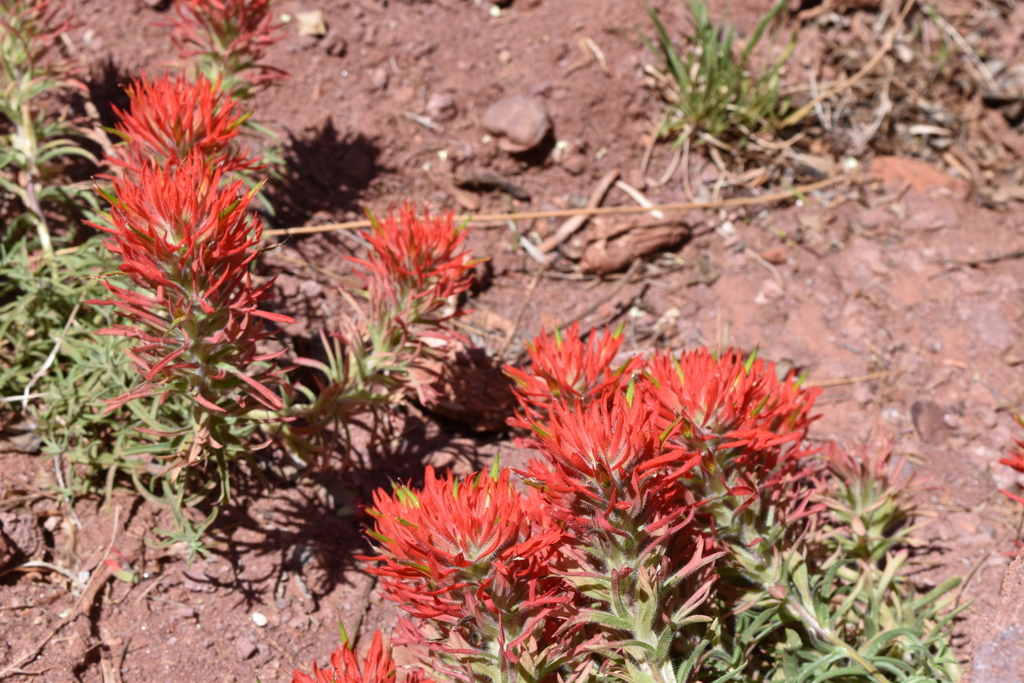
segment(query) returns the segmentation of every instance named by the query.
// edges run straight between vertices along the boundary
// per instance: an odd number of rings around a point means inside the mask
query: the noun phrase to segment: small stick
[[[31,390],[34,385],[48,370],[55,360],[63,341],[79,310],[80,303],[76,303],[61,333],[58,337],[51,351],[40,368],[32,376],[26,386],[22,395],[22,409],[26,410]]]
[[[827,387],[840,386],[865,381],[883,378],[893,373],[895,371],[883,371],[872,373],[865,375],[856,377],[832,379],[833,380],[809,380],[803,383],[806,386],[819,387]]]
[[[746,248],[745,251],[745,255],[753,260],[766,269],[772,276],[774,280],[783,291],[785,288],[783,280],[777,268],[750,248]]]
[[[711,210],[768,204],[792,199],[800,194],[805,194],[823,189],[840,183],[848,178],[843,175],[837,175],[830,178],[772,193],[758,196],[733,198],[715,202],[701,202],[693,201],[659,204],[651,207],[631,206],[618,206],[495,214],[457,215],[453,217],[456,222],[483,223],[499,222],[504,225],[507,220],[520,220],[548,218],[644,213],[654,210],[666,211]],[[369,219],[329,224],[264,230],[263,236],[286,236],[312,234],[373,227]],[[56,250],[58,254],[73,253],[78,247]]]
[[[537,250],[543,254],[549,253],[563,243],[583,226],[590,216],[585,214],[574,216],[563,223],[554,234],[542,241]],[[598,208],[608,190],[619,176],[619,170],[612,170],[607,173],[598,183],[590,195],[587,208],[592,209]]]
[[[1024,248],[1012,251],[986,257],[982,257],[974,259],[943,259],[937,262],[953,265],[961,265],[971,267],[976,267],[980,265],[990,264],[1000,262],[1006,260],[1011,260],[1024,257]]]
[[[932,20],[939,25],[960,48],[974,68],[992,91],[997,93],[1000,89],[991,72],[981,59],[977,53],[956,28],[937,12],[933,7],[929,7],[927,13]]]
[[[614,184],[616,187],[626,193],[640,205],[648,208],[653,207],[653,203],[637,189],[621,180],[617,180]],[[665,218],[664,213],[655,209],[650,211],[650,215],[657,220],[661,220]]]

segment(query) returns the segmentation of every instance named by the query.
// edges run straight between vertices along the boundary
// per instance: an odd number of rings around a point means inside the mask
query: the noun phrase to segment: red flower
[[[482,260],[472,260],[463,246],[467,231],[456,226],[451,212],[432,219],[426,209],[422,220],[415,215],[416,206],[406,202],[399,210],[397,219],[393,209],[383,221],[373,219],[373,230],[362,235],[373,247],[365,260],[352,259],[368,271],[368,287],[375,279],[383,279],[387,285],[380,285],[380,294],[412,305],[413,313],[410,323],[425,322],[438,323],[455,316],[455,311],[448,311],[448,299],[467,290],[473,282],[473,267]]]
[[[678,478],[685,476],[697,463],[695,455],[665,442],[666,433],[658,424],[651,400],[644,398],[649,389],[644,382],[623,392],[610,393],[590,403],[587,409],[573,411],[560,402],[555,404],[548,425],[534,425],[539,435],[541,451],[550,467],[533,459],[523,473],[529,483],[541,486],[552,515],[584,538],[596,526],[614,534],[635,532],[644,526],[649,531],[670,523],[690,511],[679,496]]]
[[[689,450],[705,453],[704,467],[710,471],[720,471],[723,477],[734,471],[767,473],[774,470],[785,445],[796,446],[803,438],[813,418],[809,414],[821,389],[802,389],[792,375],[782,382],[777,377],[774,364],[752,359],[745,362],[739,352],[730,350],[721,358],[716,358],[704,348],[682,354],[678,360],[670,355],[658,353],[646,365],[661,409],[660,423],[663,428],[678,422],[680,426],[675,438]],[[792,449],[790,458],[804,454]]]
[[[433,467],[426,468],[424,488],[418,492],[400,484],[390,496],[379,489],[374,495],[374,508],[367,511],[376,519],[375,530],[369,534],[381,543],[382,555],[365,559],[383,562],[381,566],[369,568],[369,572],[385,577],[385,590],[410,613],[421,618],[437,618],[454,623],[466,615],[466,608],[459,594],[465,589],[490,588],[497,580],[501,587],[537,579],[548,573],[547,563],[563,532],[554,527],[543,528],[538,523],[541,519],[509,482],[510,470],[504,470],[495,478],[481,472],[461,482],[455,480],[450,472],[446,478],[435,477]]]
[[[377,630],[369,650],[364,658],[361,667],[352,649],[337,647],[330,659],[332,669],[320,669],[314,661],[312,676],[298,671],[294,671],[292,683],[395,683],[397,668],[392,656],[390,647],[384,648],[381,632]],[[405,678],[405,683],[433,683],[420,672]]]
[[[225,411],[219,400],[230,394],[241,409],[248,409],[251,399],[273,410],[281,406],[280,398],[264,384],[277,382],[277,373],[263,367],[251,376],[244,371],[251,364],[272,359],[280,354],[257,355],[255,343],[268,336],[260,319],[290,322],[291,318],[257,309],[271,283],[254,288],[248,268],[257,255],[262,230],[260,220],[246,211],[249,195],[241,195],[239,180],[221,187],[222,172],[211,169],[202,156],[195,152],[178,166],[144,166],[138,180],[115,179],[108,225],[93,225],[113,236],[107,248],[123,257],[122,269],[144,293],[105,283],[116,299],[99,303],[117,306],[134,324],[104,331],[141,340],[131,353],[146,381],[143,386],[118,401],[169,390],[169,384],[190,393],[198,403],[213,411]]]
[[[372,246],[365,259],[352,259],[365,283],[364,295],[368,303],[361,324],[365,327],[375,357],[387,360],[388,378],[385,384],[398,383],[403,389],[413,390],[422,403],[430,404],[439,396],[433,386],[445,357],[462,338],[444,323],[461,314],[452,299],[468,289],[473,279],[473,268],[477,264],[463,247],[466,231],[456,226],[450,213],[438,218],[431,218],[427,212],[421,220],[415,214],[415,206],[406,203],[399,211],[397,218],[393,211],[382,221],[374,221],[373,230],[363,235]]]
[[[1008,452],[1009,457],[1000,459],[999,463],[1010,467],[1020,473],[1024,473],[1024,440],[1017,440],[1015,449]],[[1015,501],[1024,504],[1024,498],[1008,491],[1000,489],[1003,494]],[[1018,416],[1016,419],[1021,426],[1024,426],[1024,419]]]
[[[358,558],[381,563],[367,570],[383,578],[385,594],[415,617],[431,620],[444,636],[444,641],[430,640],[412,624],[403,625],[404,642],[427,646],[443,659],[450,656],[466,665],[463,674],[449,672],[458,679],[474,680],[469,663],[485,661],[512,676],[514,670],[533,681],[542,679],[571,643],[553,636],[570,615],[576,592],[554,574],[564,533],[544,516],[535,494],[524,496],[511,487],[508,470],[490,476],[481,472],[462,481],[436,477],[432,468],[428,466],[422,491],[414,491],[407,486],[397,486],[392,496],[379,491],[374,495],[375,509],[369,511],[376,519],[376,530],[368,533],[381,544],[381,556]]]
[[[529,428],[530,424],[545,420],[553,404],[557,402],[570,409],[579,404],[584,404],[622,386],[623,381],[638,366],[639,360],[633,357],[617,368],[611,367],[623,341],[620,333],[607,329],[602,333],[595,333],[587,343],[580,338],[578,322],[565,330],[565,337],[556,329],[552,335],[542,332],[529,347],[530,365],[529,371],[506,366],[504,371],[518,383],[514,390],[526,416],[511,417],[509,424],[514,427]]]
[[[160,168],[183,161],[195,152],[228,177],[234,172],[259,170],[262,166],[258,160],[247,156],[235,143],[239,128],[247,118],[227,95],[201,74],[194,83],[182,76],[172,79],[166,75],[152,82],[143,75],[126,89],[132,102],[129,112],[123,112],[115,106],[114,111],[121,117],[115,131],[126,142],[117,148],[118,157],[110,160],[137,178],[144,166],[150,164]]]
[[[173,25],[172,38],[183,59],[197,58],[202,71],[214,81],[215,76],[223,76],[228,90],[232,95],[244,99],[251,95],[253,89],[263,87],[285,76],[284,72],[260,63],[268,47],[280,39],[280,34],[271,24],[272,16],[271,0],[178,0],[175,4],[177,15]]]

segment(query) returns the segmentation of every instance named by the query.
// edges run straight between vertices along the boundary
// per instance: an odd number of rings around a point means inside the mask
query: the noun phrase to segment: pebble
[[[265,627],[269,622],[268,618],[262,613],[257,611],[251,614],[251,618],[254,624],[258,627]]]
[[[296,14],[297,31],[300,36],[310,36],[319,38],[327,35],[327,27],[322,10],[313,10],[315,11],[300,12]]]
[[[324,49],[329,56],[342,57],[347,53],[347,42],[337,29],[330,29],[322,42]]]
[[[371,88],[373,91],[386,89],[389,79],[389,70],[384,66],[380,66],[372,71],[370,78],[371,82]]]
[[[526,95],[513,95],[502,99],[490,105],[484,113],[482,120],[483,127],[491,133],[500,137],[499,146],[504,150],[510,152],[524,152],[540,144],[551,129],[552,125],[544,104],[540,98]]]
[[[788,256],[785,248],[780,245],[777,245],[762,252],[760,255],[764,260],[773,265],[782,265],[786,263]]]
[[[945,441],[949,431],[949,427],[945,418],[945,412],[935,402],[928,400],[918,400],[911,406],[911,416],[914,426],[922,441],[931,444],[939,444]]]
[[[428,99],[425,109],[428,116],[435,121],[441,122],[448,121],[456,117],[457,111],[456,103],[453,96],[449,93],[434,93]]]

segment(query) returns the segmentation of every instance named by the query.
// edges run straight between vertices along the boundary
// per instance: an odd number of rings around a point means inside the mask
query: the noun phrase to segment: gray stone
[[[507,152],[524,152],[540,144],[551,129],[552,124],[543,102],[540,98],[526,95],[515,95],[500,99],[488,107],[482,118],[482,125],[491,133],[499,137],[499,146]]]

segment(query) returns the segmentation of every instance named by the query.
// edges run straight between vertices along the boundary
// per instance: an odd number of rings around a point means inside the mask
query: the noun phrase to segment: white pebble
[[[265,627],[268,623],[268,619],[265,615],[260,612],[253,612],[251,616],[252,620],[257,627]]]

